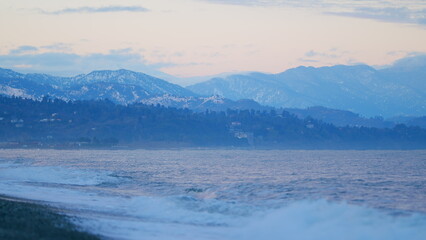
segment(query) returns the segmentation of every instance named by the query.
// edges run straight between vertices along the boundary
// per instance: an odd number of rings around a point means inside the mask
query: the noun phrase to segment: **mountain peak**
[[[117,70],[95,70],[91,72],[88,74],[86,75],[95,74],[100,74],[111,73],[126,74],[130,74],[128,73],[135,74],[141,74],[143,73],[135,72],[130,70],[124,69],[119,69]]]
[[[148,76],[148,75],[141,73],[132,71],[125,69],[119,69],[117,70],[96,70],[89,73],[85,75],[80,75],[78,76],[88,77],[86,76],[99,77],[114,77],[122,75],[128,76],[135,75],[133,76],[140,75]]]
[[[117,70],[99,70],[93,71],[89,73],[76,76],[71,79],[72,84],[86,84],[104,82],[124,84],[137,85],[143,85],[147,83],[151,83],[160,81],[161,82],[165,81],[140,72],[136,72],[124,69]]]

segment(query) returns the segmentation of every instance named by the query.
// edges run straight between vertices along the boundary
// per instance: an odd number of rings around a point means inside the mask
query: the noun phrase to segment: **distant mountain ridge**
[[[62,99],[69,100],[109,99],[120,104],[128,104],[134,102],[140,101],[141,99],[168,94],[182,97],[197,96],[197,95],[182,87],[154,77],[145,74],[122,69],[114,71],[110,70],[100,71],[94,71],[88,74],[83,74],[72,77],[58,77],[45,74],[21,74],[8,69],[4,69],[0,68],[0,94],[11,96],[15,96],[38,99],[46,95]]]
[[[0,95],[14,96],[35,99],[41,99],[44,95],[65,100],[82,100],[109,99],[116,103],[125,105],[137,102],[149,105],[159,105],[167,107],[190,109],[197,112],[212,111],[227,111],[227,109],[242,110],[269,111],[277,108],[262,105],[252,99],[243,99],[233,100],[217,95],[203,97],[179,86],[145,74],[124,70],[110,71],[112,70],[97,71],[72,77],[58,77],[45,74],[23,74],[0,68]],[[353,112],[322,107],[309,107],[304,109],[298,108],[283,108],[301,119],[309,117],[339,126],[361,126],[368,127],[389,128],[394,126],[398,123],[403,123],[410,126],[420,126],[426,129],[426,121],[424,117],[402,117],[385,120],[381,118],[367,118]],[[248,75],[253,78],[253,83],[258,84],[259,90],[261,85],[266,83],[279,86],[274,78],[267,74],[253,73]],[[236,79],[241,76],[245,75],[235,75]],[[263,81],[256,81],[260,77]]]
[[[322,106],[330,108],[346,110],[359,113],[365,116],[372,116],[381,115],[385,117],[400,115],[426,115],[426,57],[416,61],[407,59],[383,70],[378,70],[366,65],[347,66],[339,65],[328,67],[298,67],[276,74],[253,73],[232,75],[222,78],[214,78],[208,81],[188,86],[187,89],[204,96],[215,94],[234,100],[239,99],[253,99],[261,104],[281,108],[303,108],[315,106]]]
[[[305,109],[289,108],[282,109],[292,114],[301,119],[304,119],[310,117],[323,122],[330,123],[336,126],[341,127],[347,126],[360,127],[390,128],[394,127],[398,123],[405,123],[410,126],[418,126],[416,125],[407,122],[386,120],[380,117],[375,117],[369,118],[363,117],[358,114],[348,111],[343,110],[331,109],[319,106],[309,107]]]
[[[302,109],[317,106],[322,106],[329,109],[338,109],[357,113],[366,117],[381,116],[385,118],[400,116],[426,116],[426,56],[403,59],[384,69],[378,70],[366,65],[347,66],[343,65],[316,68],[312,67],[297,67],[278,74],[252,73],[237,74],[214,78],[208,81],[192,85],[186,88],[143,73],[134,72],[125,69],[96,71],[71,77],[60,77],[43,74],[21,74],[8,69],[0,69],[0,95],[15,96],[36,99],[40,99],[46,95],[65,100],[109,99],[116,103],[127,104],[138,102],[181,108],[187,107],[197,111],[202,111],[206,109],[217,110],[224,110],[228,108],[239,109],[245,108],[250,109],[293,108]],[[357,122],[356,117],[352,117],[350,122]],[[217,101],[219,95],[222,100]]]
[[[49,95],[58,97],[64,94],[60,91],[58,86],[46,83],[51,81],[49,75],[35,74],[24,74],[18,73],[8,69],[4,69],[0,68],[0,94],[9,96],[13,96],[29,98],[35,98],[44,95]],[[41,79],[41,82],[36,80]]]
[[[228,108],[233,109],[245,109],[268,110],[272,107],[265,107],[252,100],[244,99],[235,101],[218,96],[200,97],[191,91],[179,86],[145,74],[122,69],[114,71],[112,70],[94,71],[88,74],[83,74],[72,77],[58,77],[45,74],[23,74],[15,72],[11,70],[0,68],[0,94],[35,99],[40,99],[44,96],[48,95],[51,97],[66,100],[85,100],[108,99],[120,104],[128,104],[138,102],[151,105],[155,105],[159,104],[166,107],[187,108],[196,111],[204,111],[208,109],[212,111],[226,111]]]

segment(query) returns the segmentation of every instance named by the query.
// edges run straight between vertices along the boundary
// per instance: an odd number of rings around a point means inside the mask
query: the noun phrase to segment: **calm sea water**
[[[84,229],[115,239],[363,239],[426,239],[426,151],[304,151],[212,150],[122,150],[118,151],[100,150],[77,151],[73,150],[0,150],[0,193],[38,201],[61,208],[67,214],[79,217],[77,223]]]

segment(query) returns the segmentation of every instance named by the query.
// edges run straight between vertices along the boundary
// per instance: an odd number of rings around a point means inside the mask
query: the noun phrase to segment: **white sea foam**
[[[250,220],[251,222],[243,228],[240,233],[240,239],[266,239],[270,240],[281,239],[322,240],[346,239],[347,240],[382,240],[403,239],[418,240],[425,239],[426,235],[426,220],[425,216],[418,215],[401,217],[393,217],[373,209],[341,203],[332,203],[321,200],[319,201],[303,201],[294,203],[280,209],[273,210],[261,218],[255,218]]]
[[[146,205],[142,204],[135,208],[136,211],[159,211],[155,213],[170,221],[152,221],[152,219],[137,220],[105,218],[85,221],[90,230],[115,238],[124,239],[216,239],[225,240],[229,239],[264,240],[286,239],[307,240],[338,240],[342,239],[355,240],[395,240],[399,239],[422,240],[426,237],[426,221],[425,216],[418,215],[399,217],[394,217],[373,209],[339,203],[332,203],[321,200],[317,201],[303,201],[294,203],[278,209],[273,209],[263,212],[255,208],[251,209],[253,214],[244,218],[237,217],[233,219],[226,215],[218,216],[213,221],[222,223],[225,225],[197,225],[200,218],[207,222],[209,215],[203,212],[184,211],[178,208],[171,208],[164,212],[164,199],[158,199],[158,205],[151,205],[152,209],[146,209]],[[185,221],[189,219],[193,219],[193,225]]]
[[[366,240],[386,240],[399,239],[422,240],[426,238],[426,220],[424,216],[420,215],[394,217],[373,209],[340,203],[332,203],[324,201],[307,201],[297,202],[281,208],[267,210],[243,204],[177,197],[127,197],[108,196],[68,189],[57,189],[44,187],[18,186],[10,186],[8,194],[26,198],[45,201],[50,204],[68,209],[71,215],[79,216],[83,219],[80,223],[87,230],[116,239],[218,239],[225,240],[236,239],[259,240],[291,239],[312,240],[333,239]],[[199,205],[192,209],[191,205]],[[0,189],[4,188],[0,183]]]
[[[126,196],[106,193],[98,189],[94,190],[89,186],[121,180],[107,171],[82,170],[50,166],[36,166],[5,163],[0,165],[0,193],[23,198],[42,201],[66,209],[69,214],[79,216],[82,220],[78,222],[87,230],[116,239],[205,239],[226,240],[235,239],[258,240],[268,239],[325,240],[345,239],[352,240],[385,240],[400,239],[421,240],[426,239],[426,217],[422,214],[395,217],[375,209],[322,200],[312,201],[299,201],[277,208],[275,203],[270,206],[266,203],[262,207],[231,201],[222,201],[217,199],[192,196]],[[52,183],[50,184],[27,184],[29,183]],[[74,185],[83,186],[76,189]]]

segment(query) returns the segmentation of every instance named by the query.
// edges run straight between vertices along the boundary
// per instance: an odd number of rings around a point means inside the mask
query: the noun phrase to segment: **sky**
[[[227,73],[254,71],[277,73],[300,65],[317,67],[341,64],[366,64],[378,67],[388,65],[403,57],[426,54],[426,1],[422,0],[228,0],[83,0],[0,0],[0,67],[12,69],[19,72],[40,72],[63,76],[70,76],[95,70],[124,68],[157,76],[176,83],[184,84],[199,77]]]

